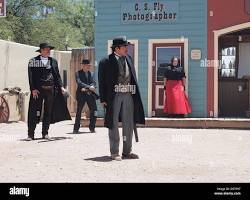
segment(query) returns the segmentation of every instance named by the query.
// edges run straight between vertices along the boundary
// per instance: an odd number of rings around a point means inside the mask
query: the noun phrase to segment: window
[[[249,16],[250,14],[250,0],[245,0],[245,11]]]
[[[181,47],[175,46],[177,47],[172,46],[174,47],[157,47],[156,52],[156,65],[157,69],[156,78],[157,82],[159,81],[163,81],[164,79],[164,73],[166,69],[171,63],[171,59],[175,56],[177,56],[180,60],[182,63],[181,57],[182,59],[181,51]]]
[[[220,72],[219,74],[221,78],[233,78],[237,77],[237,73],[236,68],[237,70],[236,61],[236,54],[237,48],[233,46],[231,47],[222,48],[221,53],[221,57]]]

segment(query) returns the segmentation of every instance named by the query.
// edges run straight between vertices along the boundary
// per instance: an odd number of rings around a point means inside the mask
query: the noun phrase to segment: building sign
[[[249,16],[250,14],[250,0],[245,0],[245,11]]]
[[[191,52],[191,59],[194,60],[201,60],[201,50],[197,49],[193,49]]]
[[[0,0],[0,17],[5,17],[6,15],[6,0]]]
[[[158,23],[175,22],[177,21],[179,13],[179,5],[178,1],[155,1],[147,0],[149,1],[144,1],[133,3],[122,3],[121,6],[121,23],[124,24],[133,24],[152,23]]]

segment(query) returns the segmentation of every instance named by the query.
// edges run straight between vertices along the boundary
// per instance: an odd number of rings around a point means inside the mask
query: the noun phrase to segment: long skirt
[[[189,102],[183,86],[182,81],[174,80],[168,80],[167,83],[166,91],[165,92],[166,98],[164,108],[164,112],[168,114],[177,114],[184,115],[188,114],[192,112],[192,109]]]

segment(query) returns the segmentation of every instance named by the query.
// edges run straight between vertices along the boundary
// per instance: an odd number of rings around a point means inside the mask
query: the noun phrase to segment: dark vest
[[[118,84],[125,85],[130,84],[131,82],[131,73],[129,69],[129,66],[127,69],[126,64],[127,62],[125,58],[125,62],[123,64],[119,63],[119,60],[118,63],[119,69]],[[126,76],[126,70],[128,70],[128,76]]]
[[[41,86],[54,86],[54,79],[52,71],[52,68],[48,69],[47,69],[45,66],[41,72],[40,82]]]

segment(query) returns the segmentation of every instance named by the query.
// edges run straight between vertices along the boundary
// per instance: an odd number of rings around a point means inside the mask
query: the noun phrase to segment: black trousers
[[[89,129],[91,130],[95,129],[96,123],[96,113],[97,109],[96,100],[94,96],[93,95],[83,94],[82,95],[77,101],[77,111],[75,120],[74,131],[78,131],[80,128],[81,115],[83,108],[86,102],[88,106],[90,111],[90,120]]]
[[[44,102],[44,111],[42,127],[42,134],[43,136],[48,134],[48,129],[49,131],[51,117],[53,104],[54,100],[55,91],[53,87],[52,89],[40,89],[39,91],[40,93],[38,99],[34,99],[31,94],[29,105],[28,120],[28,134],[30,137],[34,137],[34,133],[36,128],[37,123],[41,116],[41,112],[43,104]]]

